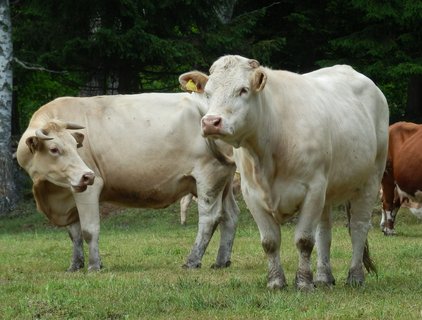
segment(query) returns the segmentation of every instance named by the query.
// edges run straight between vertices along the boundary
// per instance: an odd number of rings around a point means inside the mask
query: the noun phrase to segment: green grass
[[[297,254],[293,241],[294,224],[282,225],[282,261],[290,285],[286,290],[273,292],[266,289],[267,262],[260,244],[257,227],[243,204],[230,268],[222,270],[209,269],[217,253],[219,234],[215,234],[203,260],[202,269],[186,270],[181,267],[195,239],[197,218],[195,205],[190,208],[187,227],[179,226],[179,206],[175,205],[165,210],[126,210],[103,219],[100,240],[100,250],[105,268],[101,272],[91,273],[84,272],[64,273],[70,262],[71,244],[65,230],[50,226],[43,216],[35,211],[32,201],[22,204],[12,215],[0,217],[0,319],[422,319],[422,223],[409,213],[401,211],[397,225],[398,237],[384,237],[378,228],[379,216],[375,215],[369,237],[371,252],[379,271],[378,278],[369,274],[363,288],[353,289],[344,285],[350,260],[351,246],[343,213],[336,213],[333,233],[332,262],[337,284],[333,289],[319,288],[310,293],[299,292],[292,286],[297,264]]]

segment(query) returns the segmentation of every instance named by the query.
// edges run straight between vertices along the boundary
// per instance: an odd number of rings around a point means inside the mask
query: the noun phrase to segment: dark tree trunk
[[[414,75],[409,79],[408,93],[408,97],[405,115],[406,115],[406,120],[418,123],[422,123],[422,74]]]

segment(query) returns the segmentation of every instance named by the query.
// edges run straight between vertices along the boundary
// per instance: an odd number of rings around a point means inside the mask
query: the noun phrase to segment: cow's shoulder
[[[390,152],[396,150],[408,141],[414,136],[422,131],[422,125],[417,124],[409,122],[405,122],[401,121],[403,122],[399,122],[392,124],[389,129]]]
[[[422,125],[417,124],[410,122],[402,121],[392,124],[389,129],[391,135],[392,134],[398,134],[402,132],[409,134],[413,134],[421,130],[422,130]]]

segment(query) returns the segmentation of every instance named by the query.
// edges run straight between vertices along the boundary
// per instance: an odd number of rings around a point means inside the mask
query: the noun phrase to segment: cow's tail
[[[209,148],[211,152],[219,162],[225,165],[233,165],[235,164],[234,160],[231,155],[228,155],[224,154],[218,146],[215,140],[211,138],[206,138],[206,141]]]
[[[377,269],[374,262],[370,256],[369,248],[368,239],[366,239],[365,244],[363,255],[363,262],[364,266],[368,273],[376,273],[374,274],[378,276]],[[351,205],[348,201],[345,205],[347,214],[348,224],[348,230],[350,237],[351,235],[351,222],[350,224],[351,216]]]

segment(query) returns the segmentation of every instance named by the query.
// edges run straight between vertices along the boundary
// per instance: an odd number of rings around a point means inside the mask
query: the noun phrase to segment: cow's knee
[[[265,238],[261,240],[261,244],[265,253],[268,255],[270,255],[274,254],[278,251],[279,247],[279,244],[273,239],[272,239]]]

